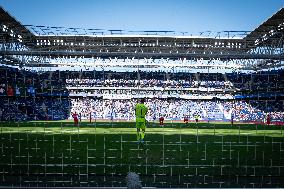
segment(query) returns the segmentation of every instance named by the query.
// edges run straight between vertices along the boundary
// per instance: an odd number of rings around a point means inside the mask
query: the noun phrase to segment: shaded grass
[[[173,124],[167,124],[164,128],[156,125],[150,125],[146,131],[145,145],[141,146],[136,143],[136,131],[132,123],[105,123],[93,125],[83,124],[78,128],[70,124],[52,123],[39,123],[31,126],[31,123],[9,124],[1,123],[0,142],[0,170],[2,174],[0,181],[0,185],[13,186],[109,186],[125,186],[125,177],[128,171],[134,171],[140,175],[144,186],[174,187],[251,187],[252,182],[264,187],[266,183],[264,178],[272,179],[284,176],[284,172],[280,167],[284,167],[284,139],[281,127],[271,126],[239,125],[231,126],[227,124],[211,124],[203,123],[186,125],[177,123]],[[279,187],[283,186],[283,181],[276,180],[266,186]],[[243,182],[236,182],[243,177],[247,179]]]

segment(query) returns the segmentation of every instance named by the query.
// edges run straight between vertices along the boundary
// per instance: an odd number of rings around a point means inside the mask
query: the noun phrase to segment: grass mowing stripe
[[[284,133],[279,130],[247,130],[225,129],[214,129],[216,130],[208,129],[203,129],[185,128],[181,129],[177,128],[146,128],[146,134],[154,134],[177,135],[196,135],[198,130],[198,135],[242,135],[259,136],[280,137],[284,137]],[[130,134],[136,134],[136,128],[114,128],[116,127],[110,128],[88,128],[82,127],[84,128],[71,127],[57,128],[51,127],[47,128],[37,127],[18,127],[20,128],[12,127],[2,127],[1,132],[4,133],[22,133],[20,132],[27,133],[25,132],[34,133],[59,134],[86,134],[90,133],[103,134],[113,134],[117,133]]]
[[[143,186],[168,187],[180,188],[185,187],[239,187],[284,187],[283,179],[284,156],[284,138],[280,127],[269,127],[253,125],[239,125],[232,127],[227,124],[210,124],[204,123],[187,126],[180,124],[166,125],[165,127],[151,126],[146,129],[145,145],[138,145],[136,141],[136,130],[132,123],[113,123],[112,127],[102,124],[98,127],[83,124],[78,128],[68,124],[48,122],[34,125],[30,123],[18,124],[1,124],[0,141],[0,184],[8,186],[49,186],[53,187],[68,186],[76,186],[80,187],[89,186],[111,187],[118,186],[125,186],[125,176],[129,170],[138,173],[141,177]]]

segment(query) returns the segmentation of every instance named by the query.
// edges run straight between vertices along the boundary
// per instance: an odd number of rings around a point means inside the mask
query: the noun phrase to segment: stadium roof
[[[229,59],[268,59],[279,60],[284,59],[283,47],[282,43],[284,34],[284,7],[279,11],[253,31],[250,33],[247,31],[225,31],[212,35],[212,31],[201,32],[199,36],[192,36],[187,33],[178,34],[173,31],[125,31],[118,29],[113,30],[93,29],[71,28],[23,25],[2,8],[0,6],[0,43],[4,44],[15,43],[19,46],[14,49],[10,49],[0,50],[0,54],[7,60],[14,62],[19,62],[15,56],[44,57],[54,58],[59,57],[66,57],[105,58],[167,58],[174,59],[185,58],[190,59],[195,58],[228,60]],[[265,50],[259,51],[258,47],[269,47],[272,53],[266,53]],[[280,48],[282,53],[276,53],[272,50]]]
[[[1,33],[0,33],[1,35],[6,34],[5,33],[5,29],[7,30],[10,29],[10,31],[6,33],[7,34],[12,38],[13,33],[19,35],[24,39],[25,37],[30,39],[35,37],[34,34],[14,18],[7,12],[1,7],[0,8],[0,24],[1,22],[2,26],[5,25],[5,28],[3,28],[2,29]],[[3,39],[0,39],[0,43],[1,41]],[[8,38],[4,39],[7,40],[7,39]]]
[[[255,46],[259,46],[272,45],[272,43],[283,38],[284,36],[284,8],[281,8],[277,13],[273,15],[266,21],[259,26],[253,31],[247,35],[244,39],[251,43],[251,45]]]

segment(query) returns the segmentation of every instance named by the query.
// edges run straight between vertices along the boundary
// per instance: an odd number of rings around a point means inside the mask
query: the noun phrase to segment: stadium
[[[172,188],[284,188],[284,90],[284,7],[251,31],[230,31],[201,33],[197,36],[171,31],[136,31],[91,29],[24,25],[0,6],[0,181],[0,187],[14,188],[39,187],[49,188],[86,187]],[[135,106],[141,98],[145,98],[148,109],[145,141],[142,145],[136,142]],[[78,115],[79,124],[73,122],[74,114]],[[135,178],[136,185],[131,187],[131,178]]]

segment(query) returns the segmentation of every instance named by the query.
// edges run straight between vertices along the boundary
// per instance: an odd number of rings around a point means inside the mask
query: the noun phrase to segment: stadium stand
[[[193,74],[174,74],[174,76],[161,72],[157,73],[145,72],[140,73],[140,80],[135,79],[137,73],[128,74],[130,73],[107,72],[103,73],[99,72],[72,72],[60,71],[36,73],[28,71],[2,67],[1,74],[6,75],[6,79],[1,81],[1,97],[4,103],[0,104],[5,116],[5,120],[53,120],[72,119],[71,112],[80,112],[82,115],[82,119],[89,119],[90,115],[92,119],[109,119],[130,120],[134,120],[134,113],[133,108],[138,98],[137,93],[146,95],[149,99],[146,103],[150,106],[149,120],[153,120],[163,115],[167,120],[182,120],[186,114],[192,121],[196,113],[200,114],[201,120],[208,121],[226,121],[230,119],[229,115],[234,109],[236,121],[262,121],[268,112],[274,120],[283,121],[283,100],[275,100],[278,97],[283,94],[282,70],[255,74],[227,74],[227,82],[222,74],[198,74],[199,81],[196,81]],[[246,98],[234,101],[230,97],[234,96],[235,90],[243,95],[248,91],[250,96]],[[42,109],[43,103],[47,110],[47,117]],[[224,92],[229,92],[228,99],[224,98]],[[268,96],[270,92],[274,95],[274,101]],[[260,101],[259,98],[265,98]],[[127,98],[131,98],[130,102]]]

